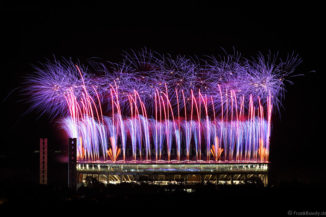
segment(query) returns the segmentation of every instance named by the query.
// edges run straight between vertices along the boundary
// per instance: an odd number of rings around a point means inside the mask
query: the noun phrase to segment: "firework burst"
[[[202,151],[209,162],[212,153],[214,160],[245,160],[268,161],[269,141],[271,126],[271,117],[273,108],[279,108],[285,89],[285,83],[293,74],[295,68],[301,61],[296,55],[289,55],[287,59],[283,60],[271,55],[265,57],[261,54],[252,59],[247,59],[238,54],[219,57],[209,57],[204,59],[181,56],[162,55],[146,49],[139,52],[125,53],[122,63],[111,63],[107,65],[93,62],[87,66],[67,60],[49,62],[37,68],[34,74],[28,77],[26,93],[31,96],[32,108],[55,117],[63,118],[63,125],[70,137],[78,138],[79,159],[109,159],[116,161],[121,151],[123,160],[126,160],[127,149],[130,145],[133,159],[157,160],[162,159],[162,152],[166,152],[167,160],[171,160],[171,153],[175,150],[177,160],[181,160],[183,151],[185,159],[190,160],[190,152],[193,152],[196,160],[201,160]]]

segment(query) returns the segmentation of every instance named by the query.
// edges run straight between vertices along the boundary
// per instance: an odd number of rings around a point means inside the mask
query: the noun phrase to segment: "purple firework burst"
[[[121,108],[124,112],[129,109],[128,95],[132,95],[136,91],[140,96],[149,112],[154,109],[153,97],[156,92],[167,94],[174,110],[178,102],[179,94],[184,93],[186,99],[191,99],[191,93],[200,93],[213,101],[216,111],[221,110],[221,106],[231,99],[228,91],[232,90],[239,96],[244,96],[246,106],[253,95],[254,104],[258,104],[258,100],[265,105],[268,94],[272,96],[272,105],[278,108],[285,90],[285,83],[293,74],[295,68],[302,61],[295,54],[290,55],[284,60],[272,55],[264,56],[260,53],[256,58],[248,59],[238,54],[217,57],[197,58],[189,58],[182,56],[163,55],[143,48],[140,52],[129,52],[124,55],[122,62],[105,64],[97,62],[92,62],[87,66],[66,59],[49,61],[35,68],[35,73],[29,76],[26,81],[26,92],[30,97],[32,104],[32,109],[37,109],[42,113],[47,113],[54,117],[66,115],[68,111],[66,97],[68,93],[72,91],[77,99],[82,98],[85,86],[92,97],[98,95],[103,107],[109,110],[111,101],[110,90],[113,86],[118,89]],[[183,104],[179,103],[179,109],[183,108]]]

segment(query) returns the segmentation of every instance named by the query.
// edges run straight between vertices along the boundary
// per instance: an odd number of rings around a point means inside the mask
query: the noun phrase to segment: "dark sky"
[[[91,57],[98,57],[114,61],[119,60],[122,51],[130,49],[139,49],[145,47],[174,54],[198,55],[217,54],[222,47],[229,51],[234,47],[247,57],[254,55],[258,52],[278,51],[282,57],[294,50],[304,60],[296,72],[305,76],[293,78],[294,85],[288,85],[286,94],[280,114],[274,114],[271,148],[271,175],[273,181],[325,182],[324,155],[325,148],[321,120],[323,116],[321,104],[324,98],[321,71],[323,38],[323,13],[315,8],[284,8],[280,5],[266,6],[259,9],[242,7],[230,8],[194,1],[179,3],[165,3],[140,4],[123,2],[118,4],[99,5],[95,4],[67,3],[63,5],[11,5],[0,8],[1,48],[2,55],[1,62],[1,123],[2,127],[1,138],[0,159],[3,167],[15,165],[35,166],[30,157],[38,146],[38,137],[48,137],[52,142],[51,151],[61,148],[55,139],[55,130],[58,126],[45,117],[38,118],[36,113],[23,114],[29,106],[22,95],[15,91],[7,97],[12,90],[20,86],[24,76],[33,71],[32,65],[51,57],[72,57],[84,61]]]

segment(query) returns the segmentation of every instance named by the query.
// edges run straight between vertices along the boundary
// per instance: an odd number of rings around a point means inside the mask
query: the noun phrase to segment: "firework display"
[[[77,138],[77,161],[97,162],[199,162],[268,162],[270,149],[271,121],[273,112],[279,108],[285,89],[285,82],[293,73],[300,60],[296,55],[290,55],[284,60],[271,56],[265,57],[261,55],[252,59],[243,58],[240,54],[228,55],[220,57],[208,57],[203,59],[180,56],[162,55],[145,49],[139,52],[126,53],[121,63],[100,63],[92,61],[87,66],[68,60],[54,60],[36,68],[36,72],[26,80],[28,87],[26,91],[32,102],[32,107],[57,119],[70,138]]]

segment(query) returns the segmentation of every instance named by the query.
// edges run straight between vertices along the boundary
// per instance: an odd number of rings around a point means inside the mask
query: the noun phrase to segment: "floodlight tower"
[[[40,138],[40,184],[45,185],[47,184],[47,165],[48,161],[47,156],[47,138]]]
[[[76,167],[76,148],[77,142],[76,138],[69,138],[68,149],[68,187],[72,189],[76,189],[76,178],[77,174]]]

